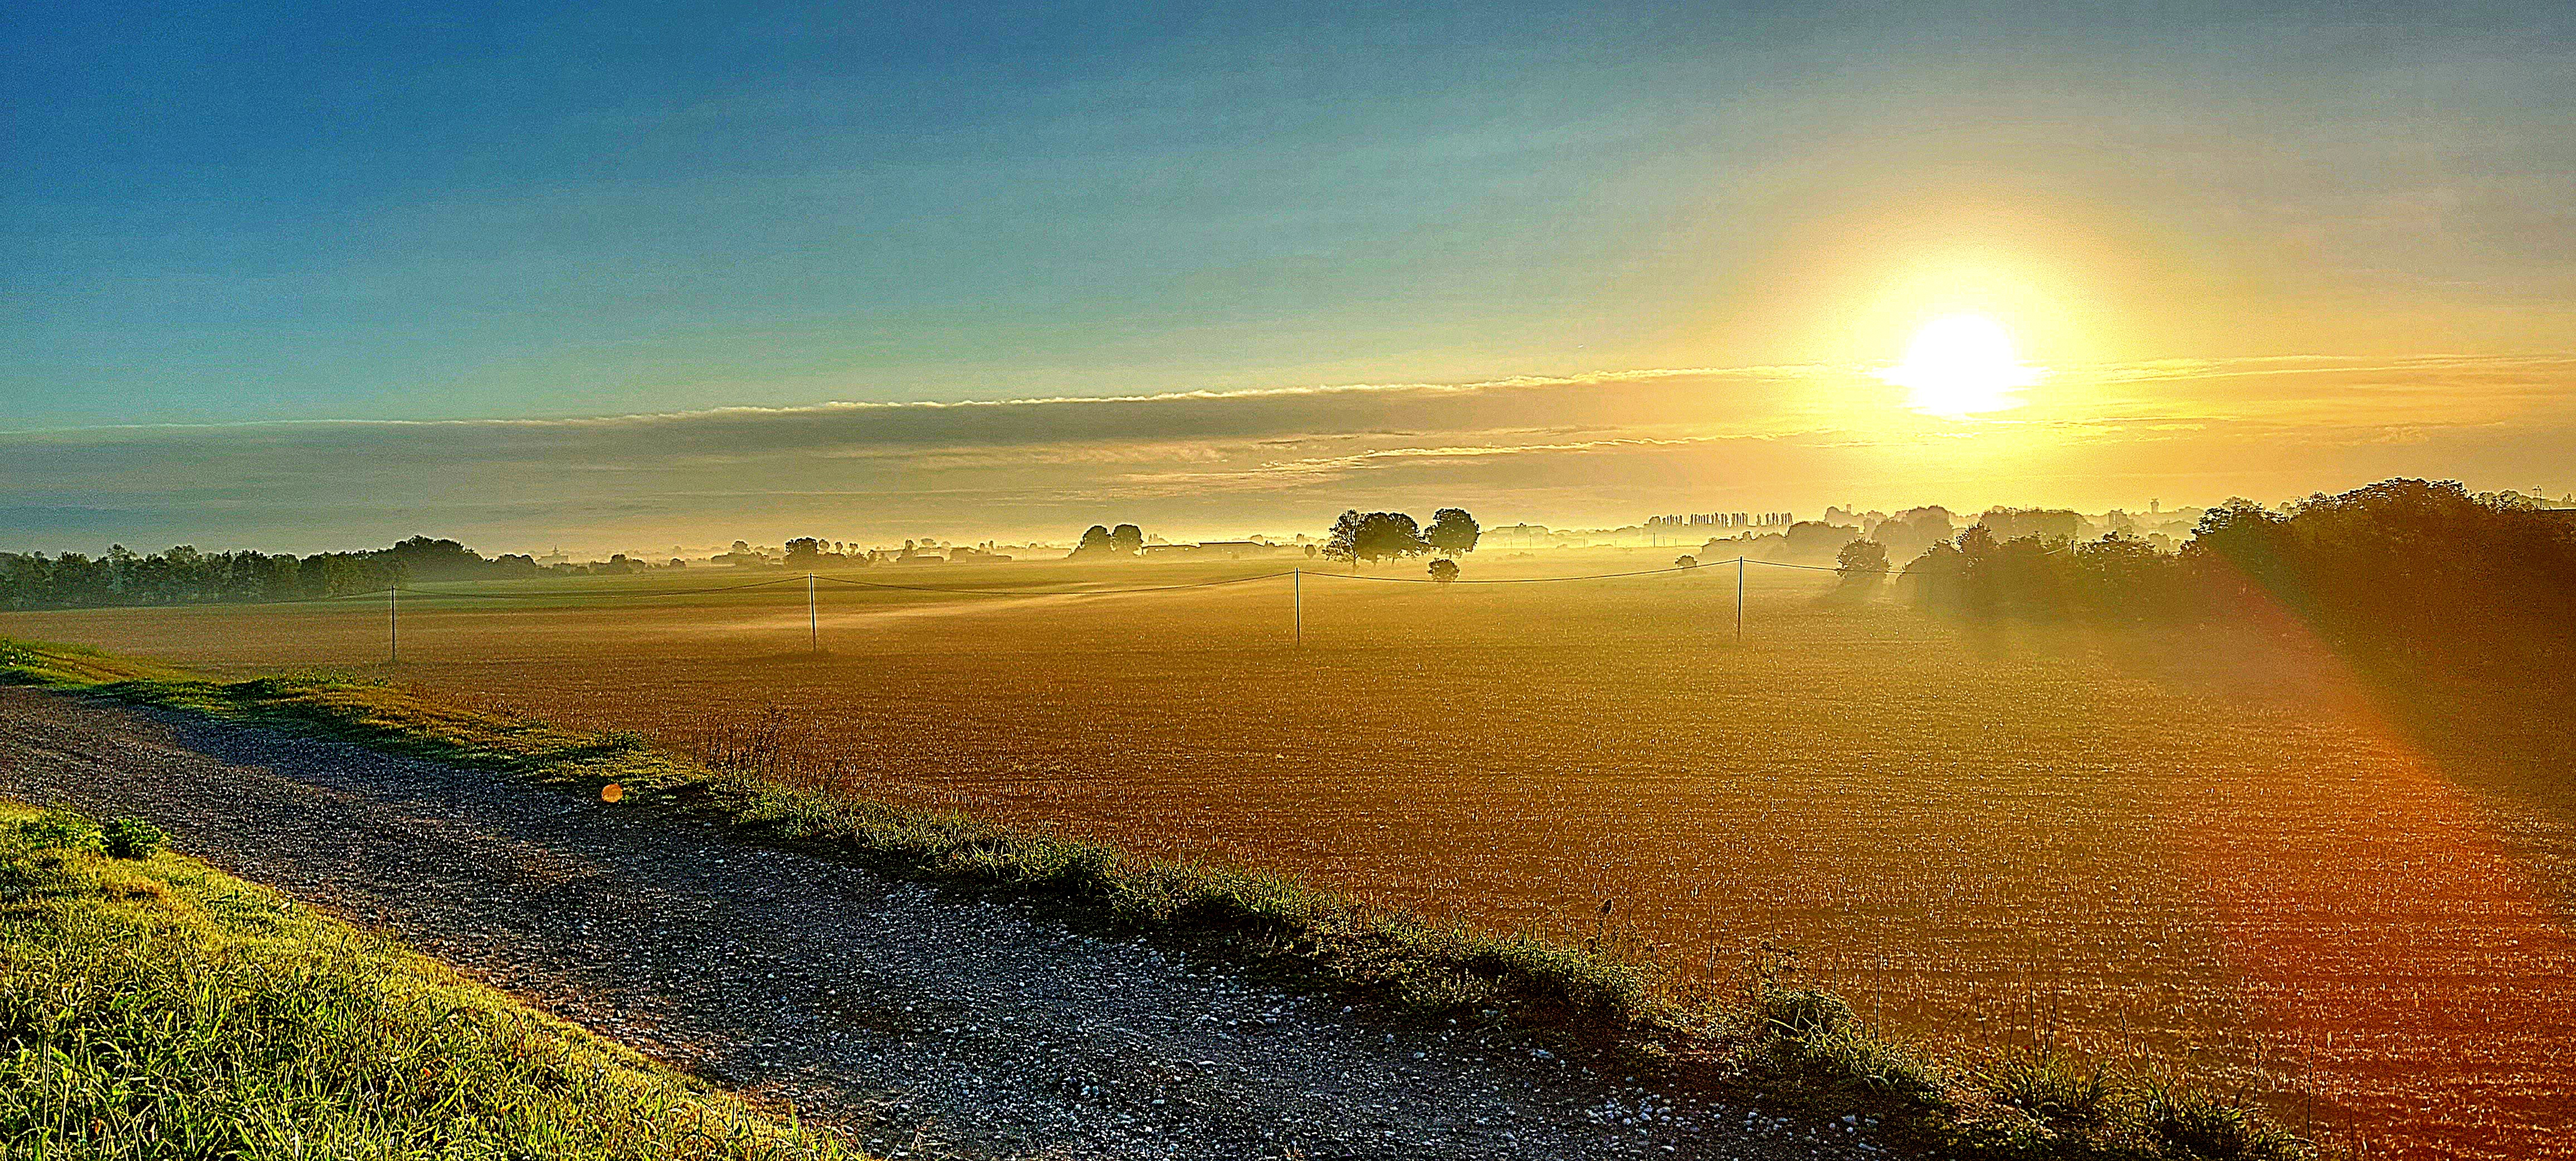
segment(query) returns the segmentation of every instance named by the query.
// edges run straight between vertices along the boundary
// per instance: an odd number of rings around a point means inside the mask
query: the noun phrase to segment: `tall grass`
[[[2018,1060],[1939,1060],[1857,1026],[1843,1000],[1760,972],[1741,998],[1687,988],[1637,943],[1602,933],[1579,942],[1494,933],[1363,904],[1284,876],[1206,864],[1134,859],[1111,846],[993,824],[957,813],[917,810],[762,776],[758,746],[734,753],[734,767],[711,769],[654,748],[637,734],[572,732],[531,720],[460,707],[388,684],[309,674],[220,682],[72,647],[0,641],[0,678],[284,728],[594,792],[614,781],[630,806],[714,818],[748,839],[870,866],[886,873],[1048,899],[1139,930],[1208,943],[1330,985],[1366,989],[1419,1014],[1504,1021],[1624,1058],[1627,1066],[1662,1070],[1669,1082],[1760,1097],[1822,1114],[1873,1118],[1883,1135],[1955,1156],[1985,1158],[2286,1158],[2314,1156],[2314,1149],[2234,1102],[2182,1085],[2096,1072],[2079,1102],[2048,1095],[2064,1062],[2048,1061],[2036,1080]]]
[[[362,933],[176,854],[113,858],[78,820],[0,800],[0,1155],[16,1158],[291,1158],[378,1159],[657,1158],[795,1161],[858,1157],[856,1153],[485,988],[391,941]]]

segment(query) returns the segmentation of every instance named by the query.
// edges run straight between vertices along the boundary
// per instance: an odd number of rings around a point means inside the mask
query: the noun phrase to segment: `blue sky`
[[[1086,6],[495,5],[347,13],[278,5],[59,5],[14,9],[0,35],[0,210],[12,224],[0,246],[0,431],[134,424],[563,417],[844,401],[987,400],[1886,360],[1921,313],[1962,303],[2002,315],[2052,365],[2292,355],[2381,357],[2552,353],[2576,325],[2576,141],[2568,8],[1979,5],[1245,6],[1184,11]]]

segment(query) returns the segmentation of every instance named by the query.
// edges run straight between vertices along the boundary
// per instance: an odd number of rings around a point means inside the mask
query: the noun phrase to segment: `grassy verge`
[[[531,1010],[391,941],[360,932],[184,857],[151,851],[153,835],[0,800],[0,1155],[23,1158],[323,1157],[356,1159],[667,1158],[790,1161],[856,1158],[856,1153],[653,1063],[623,1047]]]
[[[749,840],[812,851],[895,874],[1050,899],[1137,929],[1208,944],[1337,986],[1368,990],[1422,1014],[1504,1021],[1619,1055],[1673,1083],[1760,1097],[1824,1115],[1873,1117],[1883,1135],[1949,1156],[1987,1158],[2297,1158],[2314,1151],[2240,1106],[2183,1084],[2118,1074],[2052,1056],[1940,1061],[1859,1029],[1841,999],[1764,977],[1736,997],[1687,992],[1631,944],[1604,936],[1570,943],[1484,932],[1361,904],[1288,878],[1223,867],[1130,859],[1112,847],[774,782],[745,771],[711,769],[654,748],[638,735],[571,732],[530,720],[462,709],[396,686],[324,676],[281,676],[222,683],[77,648],[0,640],[0,678],[313,734],[564,786],[586,795],[618,782],[629,806],[715,818]]]

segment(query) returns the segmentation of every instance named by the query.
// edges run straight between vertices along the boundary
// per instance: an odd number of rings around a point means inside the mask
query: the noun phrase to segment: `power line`
[[[1612,579],[1692,571],[1698,566],[1673,566],[1665,568],[1617,573],[1525,578],[1456,579],[1445,581],[1424,577],[1392,577],[1315,571],[1313,575],[1338,579],[1399,583],[1434,584],[1519,584]]]
[[[637,591],[604,591],[587,592],[558,590],[517,593],[483,593],[431,590],[405,586],[403,591],[412,592],[416,597],[501,600],[515,600],[557,598],[577,598],[581,599],[608,598],[631,599],[725,593],[790,584],[801,578],[787,577],[744,584],[690,589],[661,589]]]
[[[375,588],[356,592],[297,598],[189,601],[155,605],[142,604],[128,605],[77,605],[53,606],[52,610],[136,608],[147,609],[179,609],[218,606],[270,606],[353,601],[386,594],[388,588]],[[39,611],[40,607],[22,611]]]
[[[1814,571],[1826,571],[1842,573],[1868,573],[1883,574],[1899,572],[1902,570],[1883,567],[1876,569],[1845,568],[1840,566],[1804,565],[1747,558],[1741,558],[1744,563],[1757,565]]]
[[[853,580],[826,576],[816,578],[826,582],[858,587],[900,591],[991,596],[1053,596],[1110,595],[1208,588],[1292,576],[1294,570],[1191,583],[1106,589],[1095,588],[1054,590],[1022,589],[999,590],[905,585]]]

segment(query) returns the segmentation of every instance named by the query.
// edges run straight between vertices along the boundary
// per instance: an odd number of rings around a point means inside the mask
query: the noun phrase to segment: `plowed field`
[[[1841,989],[1865,1017],[1930,1038],[2152,1057],[2268,1093],[2289,1115],[2387,1157],[2576,1157],[2576,940],[2565,870],[2576,849],[2565,771],[2431,756],[2332,654],[2293,626],[2173,642],[2063,628],[1970,632],[1874,596],[1838,597],[1831,574],[1755,569],[1748,577],[1744,644],[1734,641],[1734,567],[1574,583],[1433,586],[1305,576],[1303,648],[1293,645],[1289,579],[1117,595],[1016,591],[1179,584],[1285,568],[1248,563],[1083,569],[1056,563],[876,569],[847,580],[1008,593],[977,595],[819,585],[812,652],[804,582],[695,596],[650,592],[766,579],[754,574],[432,587],[486,596],[403,597],[401,680],[570,724],[638,729],[680,747],[754,754],[785,776],[1109,836],[1133,849],[1287,868],[1347,890],[1496,926],[1629,924],[1696,973],[1739,974],[1759,942],[1792,945],[1809,975]],[[382,673],[386,610],[378,603],[0,614],[0,632],[160,657],[227,674],[312,665]],[[1489,579],[1654,567],[1643,557],[1478,557],[1468,576]]]

